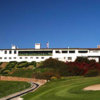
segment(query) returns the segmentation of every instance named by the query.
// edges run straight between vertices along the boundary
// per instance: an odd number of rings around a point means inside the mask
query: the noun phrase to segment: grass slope
[[[26,82],[22,82],[10,81],[0,81],[0,98],[11,94],[17,92],[21,91],[31,86],[30,85],[30,84]]]
[[[23,96],[24,100],[99,100],[100,98],[100,91],[83,91],[82,89],[87,86],[95,84],[100,84],[100,77],[85,78],[83,77],[68,77],[70,78],[62,79],[58,80],[49,82],[37,90],[36,92],[27,94],[28,95]]]
[[[10,76],[21,77],[28,78],[32,78],[33,76],[33,69],[17,69],[15,72],[7,76]]]

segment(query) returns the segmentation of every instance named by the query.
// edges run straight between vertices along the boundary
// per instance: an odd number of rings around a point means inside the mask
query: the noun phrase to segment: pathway
[[[23,99],[19,97],[29,92],[33,92],[42,85],[46,83],[46,80],[42,80],[29,78],[24,78],[14,77],[10,77],[6,76],[8,77],[4,76],[0,76],[0,80],[13,81],[25,81],[30,83],[31,85],[31,87],[25,90],[15,93],[5,97],[1,98],[0,100],[23,100]]]

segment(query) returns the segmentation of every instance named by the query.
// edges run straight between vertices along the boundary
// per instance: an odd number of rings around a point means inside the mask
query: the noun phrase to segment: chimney
[[[40,49],[41,48],[41,44],[39,43],[35,43],[35,49]]]
[[[100,45],[97,45],[97,48],[100,48]]]
[[[14,45],[12,45],[11,49],[15,49],[18,48]]]
[[[46,48],[49,48],[49,42],[46,43]]]

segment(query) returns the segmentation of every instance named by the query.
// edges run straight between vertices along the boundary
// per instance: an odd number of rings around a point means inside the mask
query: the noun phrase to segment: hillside
[[[83,77],[66,77],[68,78],[64,78],[59,80],[54,80],[49,82],[43,86],[39,88],[36,92],[27,94],[28,95],[23,96],[24,100],[99,100],[100,98],[100,91],[84,91],[83,88],[94,84],[100,84],[100,77],[85,78]]]

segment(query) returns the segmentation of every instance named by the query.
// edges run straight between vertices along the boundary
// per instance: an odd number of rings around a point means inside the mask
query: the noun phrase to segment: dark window
[[[56,53],[60,53],[60,51],[56,51]]]
[[[11,57],[8,58],[11,59]]]
[[[4,59],[7,59],[7,57],[4,57]]]
[[[7,51],[5,51],[5,54],[7,54]]]
[[[9,51],[9,54],[13,53],[11,52],[13,51]]]
[[[19,58],[22,59],[22,57]]]
[[[69,51],[62,51],[62,53],[67,53]]]
[[[75,53],[75,51],[69,51],[69,53]]]
[[[1,60],[3,58],[1,57],[0,57]]]
[[[27,59],[27,57],[24,58]]]
[[[72,60],[72,57],[68,57],[68,60]]]
[[[41,57],[41,59],[44,59],[44,57]]]
[[[30,59],[33,59],[33,57],[30,57]]]
[[[16,57],[13,58],[16,59]]]
[[[39,57],[36,57],[37,60]]]
[[[18,52],[19,56],[47,56],[52,55],[52,51],[20,51]]]
[[[14,54],[16,54],[16,51],[14,51]]]
[[[80,53],[88,53],[88,51],[77,51]]]

